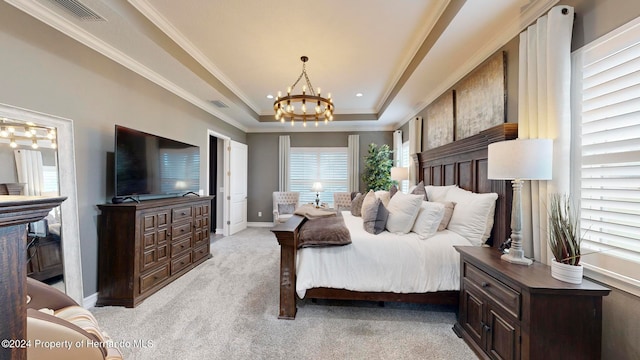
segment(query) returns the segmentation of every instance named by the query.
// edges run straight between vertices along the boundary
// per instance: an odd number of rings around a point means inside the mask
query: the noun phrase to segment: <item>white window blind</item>
[[[409,141],[407,141],[402,144],[402,153],[400,157],[400,166],[403,167],[409,167],[410,165],[409,157],[410,153],[409,146]],[[409,187],[409,179],[405,179],[407,180],[402,180],[400,186],[400,190],[405,193],[408,193]]]
[[[59,191],[58,186],[58,173],[57,166],[49,166],[43,165],[43,187],[42,191],[43,195],[52,196],[57,196]]]
[[[574,143],[580,161],[578,181],[573,191],[580,194],[581,228],[584,239],[582,245],[583,256],[581,262],[618,280],[640,286],[640,21],[635,24],[629,24],[583,48],[579,54],[582,65],[581,92],[581,116],[574,117],[578,126]]]
[[[314,148],[292,147],[290,153],[290,190],[300,192],[300,204],[315,202],[316,197],[316,193],[311,191],[312,184],[315,182],[321,182],[323,187],[323,192],[319,193],[320,201],[333,207],[333,192],[344,192],[348,191],[347,160],[348,162],[347,148]]]

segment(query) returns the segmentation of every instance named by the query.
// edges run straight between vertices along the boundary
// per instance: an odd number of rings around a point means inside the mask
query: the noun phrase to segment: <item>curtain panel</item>
[[[422,152],[422,117],[415,117],[410,120],[409,125],[409,154],[411,155]],[[414,164],[413,156],[410,156],[409,161],[409,181],[410,186],[415,185],[417,182],[418,175],[416,172],[417,164]]]
[[[18,150],[14,150],[15,161],[17,170],[18,182],[26,184],[23,194],[29,196],[38,196],[42,195],[44,184],[44,176],[42,156],[41,151],[25,150],[22,149]]]
[[[283,136],[279,136],[279,191],[284,192],[289,191],[290,186],[289,182],[290,164],[290,136],[286,135],[281,135]]]
[[[522,199],[523,214],[522,227],[523,246],[526,255],[544,263],[549,263],[547,219],[547,205],[549,195],[553,193],[570,194],[570,152],[571,121],[570,104],[571,70],[571,41],[574,13],[574,9],[569,6],[556,6],[520,35],[519,54],[519,86],[518,137],[522,139],[539,138],[553,138],[553,177],[551,181],[528,181],[523,188]]]
[[[347,167],[348,171],[348,191],[350,192],[359,191],[359,135],[348,135],[348,165]]]

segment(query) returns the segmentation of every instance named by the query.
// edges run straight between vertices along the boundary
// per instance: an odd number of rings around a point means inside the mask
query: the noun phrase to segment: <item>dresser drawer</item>
[[[172,209],[172,219],[174,223],[182,220],[187,218],[191,218],[192,216],[192,208],[193,207],[190,206],[186,207],[176,208]]]
[[[140,293],[143,293],[151,288],[169,278],[169,264],[167,263],[161,267],[145,275],[140,276]]]
[[[173,275],[177,273],[187,267],[192,263],[192,254],[191,252],[187,252],[186,254],[174,260],[172,260],[171,265],[171,275]]]
[[[172,239],[175,239],[174,240],[186,235],[190,235],[192,232],[192,221],[188,221],[180,224],[176,224],[172,225],[172,231],[171,229]]]
[[[210,255],[209,243],[194,249],[194,253],[193,260],[194,263]]]
[[[182,240],[176,241],[174,241],[171,245],[171,257],[174,258],[184,252],[191,249],[191,237],[188,237]]]
[[[464,281],[473,284],[487,296],[493,299],[505,310],[510,313],[516,318],[520,319],[520,293],[498,281],[476,267],[468,263],[465,263],[464,272]]]

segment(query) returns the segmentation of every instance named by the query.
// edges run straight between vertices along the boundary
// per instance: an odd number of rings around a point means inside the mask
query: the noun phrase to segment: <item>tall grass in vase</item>
[[[582,239],[578,221],[579,216],[576,210],[572,208],[571,201],[567,196],[558,194],[552,194],[550,198],[549,207],[549,244],[554,258],[552,262],[552,277],[562,281],[579,284],[582,280],[583,268],[580,264],[581,252],[580,247]]]

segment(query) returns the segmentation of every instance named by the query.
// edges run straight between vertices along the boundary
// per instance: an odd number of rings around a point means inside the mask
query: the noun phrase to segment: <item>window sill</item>
[[[583,263],[584,271],[584,276],[595,281],[602,283],[607,286],[612,287],[640,298],[640,281],[623,276],[606,270],[593,265]]]

